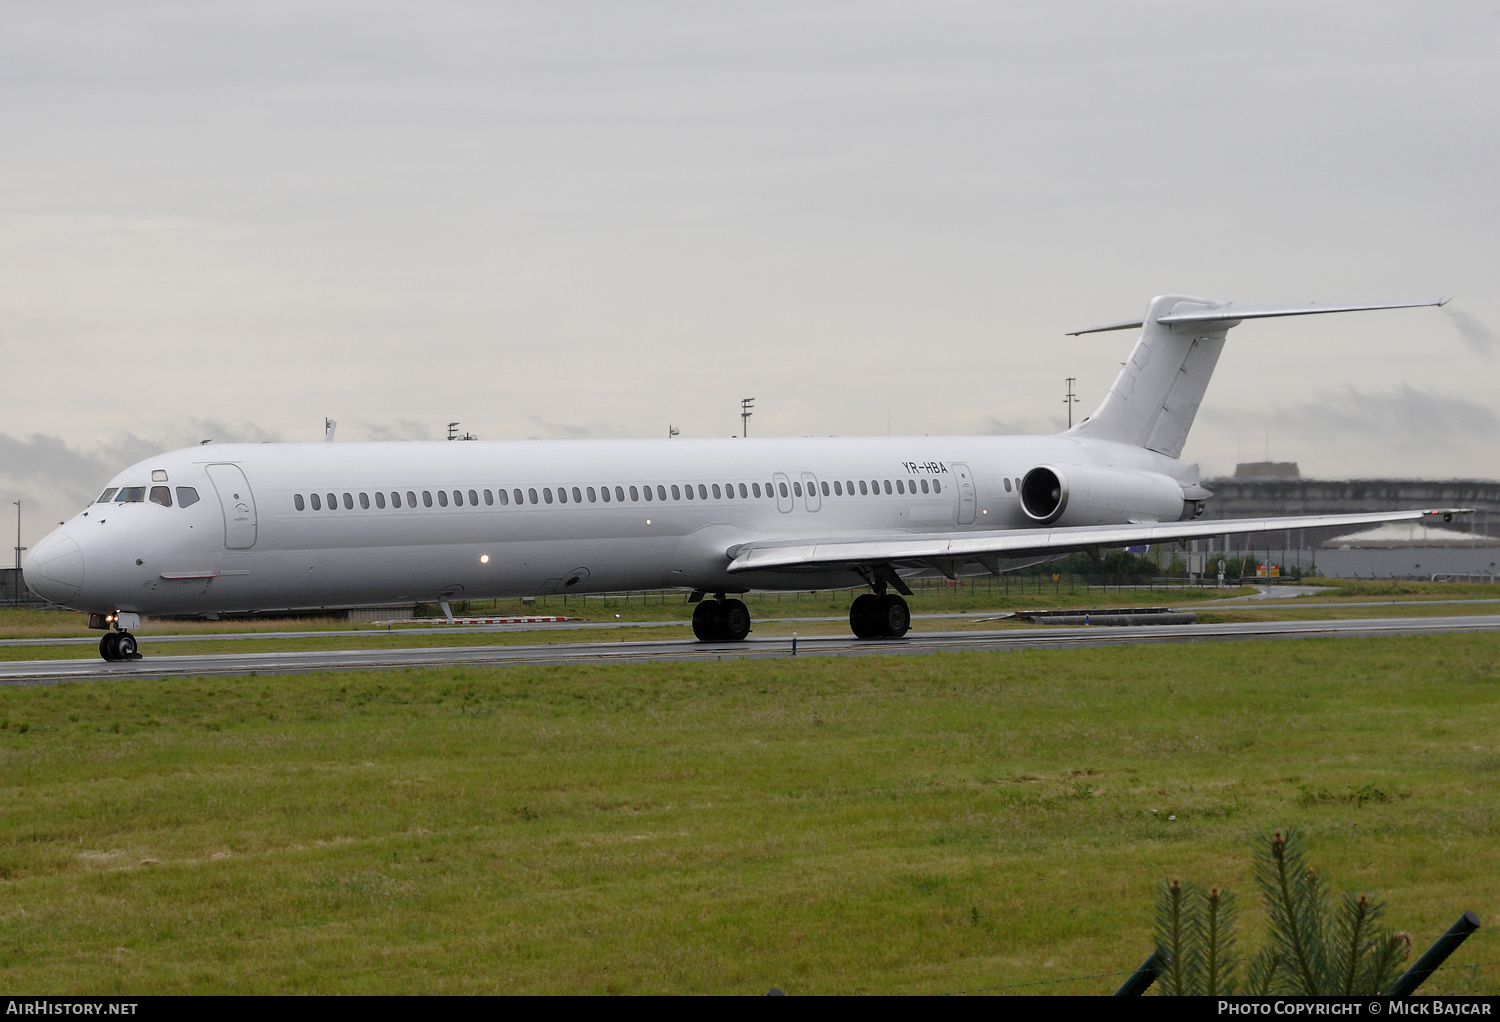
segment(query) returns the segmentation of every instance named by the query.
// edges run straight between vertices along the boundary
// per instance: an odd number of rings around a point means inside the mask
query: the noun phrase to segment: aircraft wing
[[[1246,533],[1424,520],[1437,517],[1450,522],[1453,515],[1472,513],[1472,509],[1439,509],[1385,512],[1137,524],[946,533],[888,533],[875,536],[753,541],[728,548],[730,573],[765,570],[923,562],[939,568],[969,562],[1084,550],[1099,547],[1122,547]]]

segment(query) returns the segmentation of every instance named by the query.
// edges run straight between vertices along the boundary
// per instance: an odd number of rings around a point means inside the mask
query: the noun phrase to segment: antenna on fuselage
[[[680,435],[680,430],[676,427],[669,424],[668,438],[670,439]]]
[[[333,442],[337,425],[336,421],[325,417],[325,442]]]

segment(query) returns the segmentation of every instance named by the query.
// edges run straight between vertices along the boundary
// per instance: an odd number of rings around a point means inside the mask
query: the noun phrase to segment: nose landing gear
[[[128,629],[139,627],[140,615],[133,613],[118,613],[109,615],[99,614],[90,614],[89,628],[106,629],[106,634],[100,639],[99,650],[101,658],[109,662],[130,661],[143,659],[137,650],[137,641]]]
[[[701,601],[695,607],[692,620],[692,626],[696,638],[704,642],[721,641],[735,642],[744,640],[751,629],[751,616],[747,606],[739,599],[725,599],[721,598]]]
[[[141,656],[137,651],[137,644],[134,636],[127,632],[122,631],[108,633],[101,638],[99,645],[100,654],[103,659],[110,662],[141,660]]]

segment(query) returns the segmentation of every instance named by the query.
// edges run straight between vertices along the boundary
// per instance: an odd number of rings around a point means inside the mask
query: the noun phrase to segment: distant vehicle
[[[1272,530],[1445,517],[1458,509],[1195,522],[1211,494],[1199,484],[1198,465],[1178,460],[1229,329],[1245,319],[1444,304],[1411,302],[1364,305],[1241,305],[1171,294],[1153,299],[1143,319],[1078,332],[1142,329],[1129,358],[1098,411],[1056,436],[202,445],[144,460],[117,475],[92,505],[38,543],[25,561],[25,579],[39,597],[91,614],[105,660],[134,659],[140,614],[204,615],[679,587],[696,603],[693,630],[702,641],[741,641],[751,629],[751,614],[737,593],[869,587],[851,603],[850,626],[859,638],[899,638],[909,630],[908,579],[996,573],[1077,552]]]

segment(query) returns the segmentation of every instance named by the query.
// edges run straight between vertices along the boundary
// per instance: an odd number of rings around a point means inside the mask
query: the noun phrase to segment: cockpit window
[[[146,487],[142,486],[137,486],[133,487],[123,487],[119,489],[117,494],[114,499],[114,502],[144,502],[146,495]]]
[[[109,503],[118,490],[112,487],[105,490],[98,499],[98,503]]]
[[[172,501],[170,487],[163,485],[159,485],[150,487],[149,498],[150,501],[165,507],[172,507]]]
[[[176,488],[177,498],[179,506],[184,508],[195,504],[200,498],[195,488],[186,486],[180,486]]]

